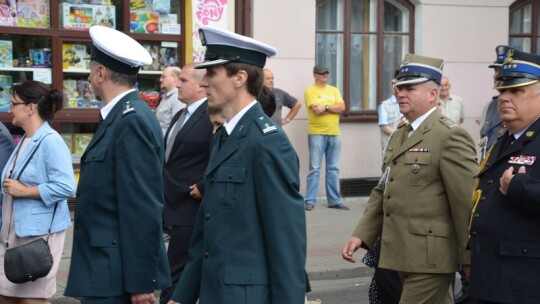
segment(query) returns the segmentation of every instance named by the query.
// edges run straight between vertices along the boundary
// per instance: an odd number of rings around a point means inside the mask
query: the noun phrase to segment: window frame
[[[531,6],[531,29],[530,33],[516,33],[512,34],[509,30],[509,42],[513,38],[526,38],[530,39],[531,43],[531,48],[529,51],[534,54],[540,54],[540,48],[537,46],[540,41],[539,30],[538,30],[540,15],[538,11],[540,8],[540,1],[536,0],[517,0],[510,5],[509,10],[509,29],[511,25],[511,17],[514,12],[530,4]]]
[[[342,114],[342,122],[370,122],[377,121],[378,117],[377,110],[370,110],[350,111],[350,92],[349,88],[351,75],[349,60],[350,60],[350,47],[352,35],[375,35],[377,40],[376,45],[377,70],[376,103],[378,106],[385,96],[383,96],[384,88],[387,84],[383,83],[383,72],[384,36],[389,35],[409,36],[409,52],[414,54],[414,45],[415,37],[414,32],[415,6],[408,0],[394,0],[405,7],[409,12],[409,26],[408,33],[394,32],[384,32],[384,4],[385,0],[377,0],[377,25],[374,32],[366,31],[351,31],[350,27],[351,21],[350,14],[351,6],[351,0],[344,0],[343,13],[342,15],[344,24],[342,31],[332,30],[321,30],[315,29],[315,33],[343,33],[343,80],[344,86],[342,94],[346,105],[346,109]],[[334,0],[316,0],[316,6],[317,8],[328,1]]]

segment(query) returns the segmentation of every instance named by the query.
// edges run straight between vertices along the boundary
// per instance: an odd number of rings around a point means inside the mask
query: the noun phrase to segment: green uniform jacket
[[[471,201],[473,178],[477,169],[476,154],[472,139],[465,130],[436,110],[431,113],[405,142],[402,146],[401,141],[405,128],[401,127],[394,133],[384,157],[384,168],[387,174],[372,192],[365,212],[353,234],[364,242],[365,246],[372,247],[378,237],[382,235],[381,252],[379,267],[405,272],[428,273],[449,273],[457,271],[460,264],[469,264],[470,256],[466,248],[468,237],[468,221],[472,205]]]
[[[232,132],[219,148],[222,134],[226,132],[222,126],[213,138],[209,165],[205,174],[205,192],[195,225],[189,251],[189,259],[171,299],[184,304],[195,304],[198,298],[200,304],[232,303],[237,304],[303,304],[305,295],[306,224],[302,197],[299,193],[299,164],[297,156],[285,133],[276,123],[263,113],[261,106],[257,103],[245,113]]]
[[[141,100],[136,92],[131,92],[121,99],[114,107],[99,127],[81,159],[81,171],[75,208],[74,235],[71,265],[65,296],[76,296],[110,297],[133,293],[148,293],[170,286],[170,275],[167,257],[162,237],[161,215],[163,206],[163,193],[162,172],[163,154],[161,129],[158,122],[146,103]]]

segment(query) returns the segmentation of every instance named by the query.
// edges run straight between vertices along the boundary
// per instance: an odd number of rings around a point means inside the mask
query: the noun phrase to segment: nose
[[[509,101],[509,95],[510,95],[508,90],[500,90],[499,93],[498,100],[499,104],[505,102]]]
[[[208,85],[207,76],[204,76],[200,82],[199,86],[200,84],[200,86],[205,88],[209,86]]]

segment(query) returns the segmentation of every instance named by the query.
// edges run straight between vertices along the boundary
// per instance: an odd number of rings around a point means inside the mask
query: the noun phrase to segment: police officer
[[[152,304],[156,302],[154,290],[169,287],[171,278],[162,233],[161,217],[163,205],[163,185],[162,178],[163,158],[162,137],[160,125],[147,104],[139,98],[138,93],[134,88],[140,66],[152,63],[152,57],[141,45],[127,35],[113,29],[101,26],[90,27],[93,46],[91,57],[89,79],[97,99],[102,101],[104,106],[100,111],[102,121],[81,159],[81,171],[75,208],[75,224],[72,256],[65,296],[81,297],[84,304],[108,303],[113,304]]]
[[[469,256],[465,249],[467,244],[467,225],[471,205],[469,199],[472,188],[473,177],[477,169],[476,154],[472,139],[464,129],[436,110],[442,73],[443,60],[410,54],[407,54],[397,77],[398,98],[400,110],[410,123],[399,128],[390,141],[383,160],[384,173],[378,186],[373,189],[365,212],[352,235],[343,247],[342,255],[345,260],[354,262],[353,253],[361,247],[371,248],[380,235],[381,241],[379,267],[398,271],[403,285],[400,303],[405,304],[431,303],[444,304],[453,303],[451,284],[460,265],[468,272]]]
[[[203,43],[207,48],[204,63],[198,64],[198,68],[206,68],[207,72],[201,83],[206,89],[209,107],[220,108],[227,121],[213,136],[209,163],[205,175],[205,192],[196,222],[189,250],[189,260],[176,287],[170,303],[195,304],[198,299],[200,304],[233,303],[266,304],[304,304],[306,285],[304,270],[306,255],[306,227],[302,196],[299,192],[299,163],[297,155],[281,127],[265,114],[256,99],[263,85],[263,69],[267,57],[275,55],[275,49],[258,41],[226,31],[210,27],[201,27],[200,34]]]
[[[540,56],[515,50],[509,48],[506,58],[496,79],[495,87],[500,93],[498,100],[498,113],[508,129],[504,135],[498,139],[486,156],[480,167],[473,200],[474,205],[472,214],[470,238],[471,260],[471,282],[470,287],[472,295],[480,299],[480,303],[515,303],[526,304],[539,303],[540,293],[538,282],[540,282],[540,195],[540,138],[540,67]]]
[[[483,111],[482,124],[480,131],[480,135],[481,139],[479,145],[482,150],[482,159],[486,153],[497,139],[499,137],[503,135],[506,129],[499,116],[497,106],[498,100],[498,96],[494,96]],[[497,76],[504,61],[506,59],[506,55],[510,47],[503,45],[496,46],[496,52],[497,56],[496,61],[488,66],[493,69],[493,80],[495,81]]]

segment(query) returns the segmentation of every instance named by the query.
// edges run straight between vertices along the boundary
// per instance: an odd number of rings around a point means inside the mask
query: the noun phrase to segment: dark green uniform
[[[255,104],[243,116],[227,139],[222,144],[221,137],[226,131],[223,127],[216,133],[213,139],[209,165],[205,175],[205,193],[194,230],[189,252],[189,259],[172,299],[183,304],[195,304],[198,298],[200,304],[234,303],[239,304],[299,304],[304,303],[305,291],[306,228],[302,197],[299,193],[299,162],[295,152],[283,130],[264,114],[259,104]]]
[[[163,205],[162,163],[163,159],[162,136],[159,124],[147,105],[138,96],[137,92],[130,92],[119,101],[100,125],[96,133],[81,159],[81,171],[76,204],[73,249],[69,276],[65,296],[92,297],[116,297],[133,293],[150,293],[157,289],[166,288],[170,283],[170,273],[164,244],[162,239],[161,216]]]

